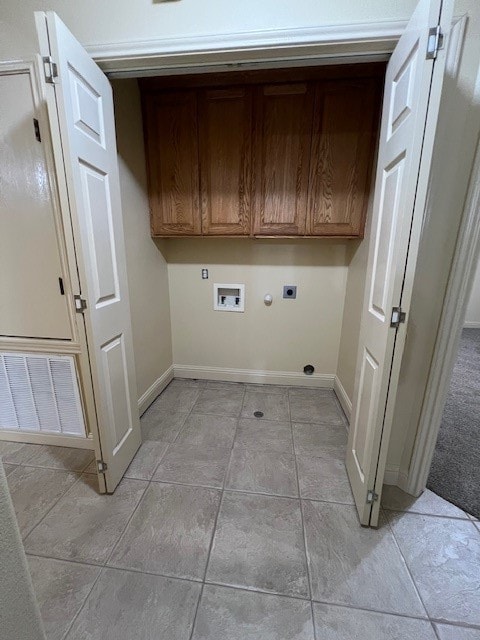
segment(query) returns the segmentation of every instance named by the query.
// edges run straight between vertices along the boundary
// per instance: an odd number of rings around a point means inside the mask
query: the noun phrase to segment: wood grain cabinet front
[[[252,168],[252,91],[250,87],[235,87],[231,88],[206,90],[200,92],[199,111],[200,174],[202,235],[249,235],[251,228]]]
[[[149,197],[151,220],[151,231],[153,236],[200,235],[201,231],[199,183],[197,115],[197,93],[193,91],[184,91],[172,92],[166,91],[147,96],[144,102],[144,119]]]
[[[142,82],[143,106],[152,236],[182,236],[363,237],[380,109],[383,68],[375,65],[345,66],[332,69],[287,70],[216,74],[172,79],[170,88],[167,79],[149,79]]]
[[[317,83],[315,91],[314,119],[310,163],[310,174],[308,196],[308,210],[307,235],[336,236],[363,236],[376,139],[376,127],[380,97],[377,83],[369,79]]]
[[[254,235],[304,235],[306,227],[307,195],[313,108],[313,87],[306,83],[291,83],[282,85],[268,85],[257,88],[256,100],[255,183],[255,200]]]

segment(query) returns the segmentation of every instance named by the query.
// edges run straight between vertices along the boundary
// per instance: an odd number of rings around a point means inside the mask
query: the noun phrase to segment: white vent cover
[[[85,427],[76,374],[74,358],[70,356],[1,352],[0,357],[0,429],[62,434],[86,437]]]

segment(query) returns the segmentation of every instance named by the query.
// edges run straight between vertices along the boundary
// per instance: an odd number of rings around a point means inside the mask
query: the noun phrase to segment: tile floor
[[[49,640],[366,640],[480,640],[480,524],[471,517],[427,490],[417,501],[391,487],[385,487],[381,525],[376,531],[359,527],[343,462],[346,439],[346,420],[332,391],[174,380],[141,419],[144,442],[113,497],[98,495],[90,451],[0,442],[0,448]],[[264,418],[252,417],[260,409]]]

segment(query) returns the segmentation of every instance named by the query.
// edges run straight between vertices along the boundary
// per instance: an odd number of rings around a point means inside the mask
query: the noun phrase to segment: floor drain
[[[255,411],[253,415],[257,418],[262,418],[264,415],[265,414],[261,411]]]

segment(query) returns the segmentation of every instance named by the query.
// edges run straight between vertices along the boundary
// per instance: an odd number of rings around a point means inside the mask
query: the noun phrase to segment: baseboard
[[[172,364],[160,377],[156,379],[152,385],[142,395],[138,401],[139,413],[141,416],[174,377],[174,368]]]
[[[467,323],[467,320],[464,324],[464,328],[480,329],[480,322],[468,321]]]
[[[385,471],[384,480],[384,484],[387,485],[396,486],[405,491],[407,486],[408,477],[406,473],[397,466],[387,466]]]
[[[399,467],[394,467],[396,466],[389,467],[387,466],[384,476],[384,484],[393,486],[397,486],[398,479],[399,473]]]
[[[333,389],[348,420],[350,422],[352,410],[352,403],[339,378],[335,375]]]
[[[43,432],[30,432],[14,430],[2,430],[0,433],[0,441],[8,441],[33,444],[59,446],[73,448],[89,449],[93,450],[94,448],[92,437],[86,437],[72,436],[60,434],[51,434]]]
[[[335,376],[332,374],[314,374],[310,376],[297,372],[250,370],[216,367],[203,367],[191,365],[173,365],[174,377],[201,379],[220,381],[254,383],[293,386],[333,389]]]

